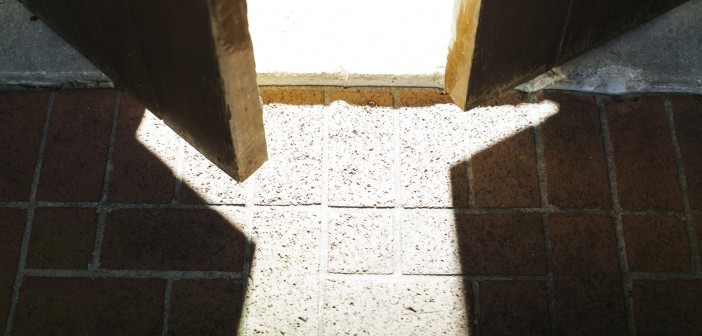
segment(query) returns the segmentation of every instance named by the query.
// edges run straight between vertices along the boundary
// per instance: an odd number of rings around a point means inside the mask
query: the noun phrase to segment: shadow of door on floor
[[[255,246],[243,232],[236,218],[242,218],[243,206],[211,207],[190,186],[183,184],[179,190],[175,172],[135,137],[147,111],[127,94],[111,94],[107,91],[81,91],[66,94],[77,103],[97,92],[113,98],[97,103],[118,105],[112,160],[106,197],[101,203],[72,203],[59,197],[39,199],[29,245],[28,261],[15,312],[12,334],[160,334],[165,330],[168,335],[216,334],[236,334],[240,327],[250,266]],[[92,150],[106,144],[83,145],[68,138],[81,135],[86,128],[95,127],[90,120],[106,117],[82,113],[65,116],[72,110],[56,111],[56,107],[64,98],[64,91],[58,91],[55,96],[47,140],[47,151],[55,150],[58,141],[64,152],[74,152],[76,158],[96,156]],[[93,235],[84,235],[92,251],[94,240],[98,245],[98,262],[81,269],[55,267],[47,256],[59,255],[71,248],[60,240],[48,245],[47,240],[78,239],[77,224],[91,226],[85,230]],[[104,231],[93,221],[64,223],[55,213],[77,209],[95,218],[104,218]],[[87,174],[98,166],[87,166],[68,172],[62,171],[76,165],[68,163],[47,168],[65,176]],[[40,196],[42,188],[51,188],[51,177],[39,181]],[[61,135],[52,138],[52,128],[61,128]],[[84,106],[94,114],[100,112],[100,108]],[[188,195],[187,204],[180,201],[180,195]],[[56,228],[68,231],[64,234],[57,234]],[[89,254],[80,257],[91,259]]]

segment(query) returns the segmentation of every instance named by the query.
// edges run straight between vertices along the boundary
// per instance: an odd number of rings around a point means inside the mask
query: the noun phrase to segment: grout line
[[[328,279],[333,280],[345,280],[352,279],[370,281],[378,280],[376,281],[398,280],[398,278],[407,279],[432,281],[439,278],[458,279],[462,279],[466,281],[547,281],[548,277],[545,275],[486,275],[464,274],[459,274],[455,273],[451,274],[404,274],[400,277],[393,274],[381,274],[359,273],[328,273]]]
[[[14,319],[19,298],[20,291],[23,280],[26,274],[26,264],[29,246],[35,209],[36,198],[46,146],[48,138],[48,132],[56,93],[52,92],[48,99],[46,112],[38,154],[33,176],[25,229],[21,246],[19,260],[6,324],[5,336],[11,335],[14,324]]]
[[[317,334],[320,336],[324,335],[324,326],[325,322],[324,315],[325,293],[325,288],[328,271],[328,257],[329,235],[329,214],[326,210],[321,213],[321,229],[319,234],[320,236],[319,243],[320,241],[319,250],[319,273],[318,296],[318,307],[317,305],[318,313],[318,325]]]
[[[323,105],[326,106],[330,105],[331,103],[331,90],[328,88],[324,88],[323,91]],[[326,122],[325,125],[326,127]]]
[[[121,106],[122,95],[121,91],[118,91],[115,101],[115,106],[113,114],[112,126],[111,131],[108,150],[107,157],[107,162],[105,170],[104,175],[101,198],[100,199],[100,203],[106,203],[109,189],[109,185],[111,174],[114,168],[112,159],[113,159],[115,147],[117,129],[118,129],[119,118],[119,114]]]
[[[397,276],[402,275],[402,234],[401,219],[404,212],[403,203],[402,183],[401,172],[401,111],[392,112],[393,134],[393,183],[395,206],[392,212],[393,258],[393,274]]]
[[[189,210],[204,209],[208,210],[220,208],[246,208],[247,204],[176,204],[164,203],[160,204],[154,203],[107,203],[101,206],[99,202],[34,202],[34,208],[102,208],[108,212],[123,209],[172,209]],[[614,211],[594,208],[590,209],[582,208],[563,208],[551,207],[546,209],[542,208],[517,208],[509,207],[503,208],[429,207],[401,207],[402,212],[426,212],[450,210],[463,214],[519,214],[532,213],[567,214],[613,215]],[[292,209],[309,210],[322,209],[330,211],[343,210],[352,210],[362,212],[374,212],[394,209],[394,206],[372,207],[350,206],[323,206],[319,204],[304,204],[302,205],[252,205],[252,209]],[[661,216],[685,217],[687,214],[681,211],[641,210],[620,210],[620,215]],[[19,208],[26,209],[30,207],[29,203],[23,202],[0,202],[0,208]],[[690,211],[691,215],[702,215],[702,211]]]
[[[673,273],[651,272],[631,272],[630,274],[633,279],[640,280],[702,280],[702,274],[680,273]]]
[[[92,270],[96,270],[100,268],[101,264],[100,260],[101,256],[102,247],[104,240],[104,236],[106,224],[106,219],[108,211],[98,210],[98,220],[96,232],[96,237],[94,243],[94,248],[92,252],[92,259],[90,264],[88,265],[88,269]]]
[[[400,95],[398,91],[396,90],[389,90],[390,93],[392,97],[393,102],[393,106],[391,106],[395,109],[399,109],[401,106]]]
[[[247,275],[243,272],[213,271],[188,271],[158,270],[121,270],[101,269],[97,270],[79,269],[28,269],[25,270],[25,276],[53,278],[115,278],[180,280],[184,279],[193,280],[203,280],[222,279],[246,281]],[[424,280],[434,280],[438,278],[461,279],[468,281],[548,281],[548,276],[544,275],[487,275],[453,274],[404,274],[401,278]],[[395,274],[345,273],[327,273],[327,280],[333,280],[362,279],[370,281],[375,280],[385,281],[399,279]],[[696,276],[686,273],[682,274],[674,273],[636,273],[638,277],[678,277],[693,278]]]
[[[175,182],[174,189],[173,198],[171,203],[176,204],[180,204],[181,200],[183,180],[185,161],[186,161],[185,154],[185,142],[182,138],[178,140],[178,145],[176,161]]]
[[[122,92],[118,91],[115,102],[115,109],[113,115],[113,120],[107,156],[107,162],[104,175],[102,193],[97,209],[98,215],[98,221],[96,230],[96,234],[92,256],[92,260],[88,267],[90,269],[96,269],[100,267],[100,258],[104,236],[107,214],[108,210],[104,206],[107,202],[111,174],[114,168],[113,165],[113,159],[115,148],[116,136],[119,120],[119,114],[121,106]]]
[[[171,305],[172,295],[173,279],[168,279],[167,284],[164,295],[163,323],[162,334],[163,336],[167,336],[168,334],[170,307]]]
[[[548,179],[546,168],[545,157],[545,151],[543,141],[543,136],[541,126],[537,124],[532,127],[533,131],[536,153],[536,165],[539,183],[540,194],[542,206],[544,208],[549,208],[551,207],[548,200],[548,187],[547,183]]]
[[[322,173],[321,180],[322,184],[321,189],[321,198],[320,202],[322,209],[326,209],[329,205],[329,168],[330,170],[329,132],[330,114],[332,112],[330,107],[323,107],[322,110]],[[325,98],[327,95],[328,91],[325,91]],[[326,101],[324,105],[328,105]]]
[[[249,288],[253,284],[252,275],[252,267],[255,250],[255,244],[253,238],[253,226],[255,214],[252,205],[254,201],[254,188],[255,174],[247,187],[247,205],[245,208],[247,211],[248,221],[248,225],[244,225],[242,234],[244,234],[246,242],[244,246],[244,262],[242,274],[243,278],[243,285],[242,294],[244,305],[242,309],[240,322],[238,330],[238,334],[242,335],[246,335],[247,331],[247,325],[249,322],[248,309],[247,305],[248,301],[247,297]]]
[[[552,244],[550,237],[550,233],[549,216],[547,212],[542,215],[542,221],[547,261],[547,296],[549,308],[549,317],[551,333],[555,334],[557,329],[556,308],[555,289],[554,270]],[[552,208],[548,199],[548,180],[545,159],[545,153],[542,129],[539,123],[532,125],[536,154],[536,165],[539,182],[540,195],[542,207],[546,209]],[[530,95],[529,98],[531,103],[536,103],[536,96]]]
[[[475,193],[474,180],[472,160],[473,155],[478,154],[473,152],[473,144],[471,134],[472,127],[468,126],[464,131],[464,135],[463,139],[464,143],[464,148],[467,153],[467,157],[464,163],[466,171],[466,175],[468,184],[468,208],[476,208],[475,199]]]
[[[475,199],[474,177],[473,172],[472,165],[470,159],[465,162],[466,175],[467,177],[469,193],[468,198],[468,204],[469,208],[476,208]]]
[[[616,165],[614,161],[613,146],[611,140],[605,105],[602,96],[597,95],[596,99],[599,112],[602,129],[603,139],[606,162],[609,178],[613,212],[612,215],[615,221],[615,226],[620,269],[622,280],[624,300],[627,317],[628,335],[636,335],[636,329],[632,298],[630,294],[632,289],[633,281],[629,271],[626,253],[622,221],[622,210],[619,201],[618,196],[616,174]]]
[[[320,336],[324,334],[324,330],[325,318],[324,313],[325,295],[325,287],[328,276],[328,256],[330,211],[329,204],[329,171],[330,167],[329,152],[329,127],[331,108],[328,107],[331,93],[327,90],[324,90],[324,101],[325,107],[322,108],[322,157],[321,198],[320,202],[321,216],[320,244],[319,249],[319,278],[318,291],[317,314],[318,319],[317,332]]]
[[[237,333],[245,336],[248,332],[248,326],[253,319],[249,316],[248,298],[247,297],[250,286],[253,286],[252,270],[255,254],[255,242],[253,238],[254,224],[256,205],[256,190],[259,173],[255,173],[247,180],[245,193],[246,197],[244,208],[248,217],[248,225],[244,225],[242,234],[245,238],[244,252],[243,279],[244,286],[243,291],[243,304],[239,326]],[[210,205],[210,209],[214,208]]]
[[[473,308],[473,336],[481,336],[480,323],[481,316],[480,307],[480,302],[479,298],[480,294],[480,286],[479,282],[474,280],[475,281],[471,281],[471,285]]]
[[[84,269],[26,269],[24,273],[28,276],[59,278],[69,278],[73,277],[84,278],[119,278],[142,279],[163,279],[167,280],[194,279],[204,280],[215,279],[245,280],[246,276],[243,272],[213,271],[193,271],[153,270],[121,270],[99,269],[94,270]]]
[[[551,331],[551,335],[555,335],[558,325],[556,310],[555,288],[554,269],[552,243],[550,235],[549,214],[544,214],[542,218],[544,231],[546,251],[547,261],[547,291],[549,310],[549,315]]]
[[[29,207],[29,203],[27,202],[0,202],[0,208],[13,208],[28,209]]]
[[[686,227],[691,257],[691,269],[696,274],[700,274],[702,266],[700,263],[700,252],[698,248],[697,236],[692,221],[691,209],[689,202],[687,183],[685,173],[679,141],[675,125],[672,104],[668,95],[664,99],[664,104],[666,112],[666,116],[669,128],[679,180],[679,184],[681,196],[681,200],[685,214],[684,220]]]

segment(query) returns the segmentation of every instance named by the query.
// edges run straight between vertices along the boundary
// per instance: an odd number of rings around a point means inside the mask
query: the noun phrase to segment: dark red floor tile
[[[605,103],[616,169],[617,187],[621,208],[628,210],[682,210],[681,197],[676,163],[674,158],[672,142],[662,97],[639,97],[627,99],[606,99]]]
[[[426,107],[441,104],[452,104],[452,101],[449,95],[438,90],[434,91],[424,91],[410,90],[408,91],[403,91],[399,92],[399,102],[401,107]]]
[[[182,280],[174,282],[169,319],[168,335],[235,335],[239,326],[241,314],[243,309],[244,291],[244,286],[236,280],[214,279],[216,280]]]
[[[692,209],[702,209],[702,131],[702,96],[673,96],[671,100],[677,136],[681,152],[685,176],[687,184],[687,193],[689,202]]]
[[[559,105],[559,112],[542,124],[545,160],[548,183],[548,195],[550,204],[563,208],[593,208],[606,209],[611,208],[611,198],[600,119],[595,97],[557,93],[545,93],[540,98],[553,101]]]
[[[75,91],[59,91],[56,95],[53,107],[37,197],[41,201],[99,201],[101,196],[116,100],[116,92],[112,90],[77,90]]]
[[[0,208],[0,332],[5,330],[6,317],[9,311],[13,288],[15,280],[26,221],[26,210],[4,208]]]
[[[692,223],[696,235],[697,243],[697,249],[698,253],[702,253],[702,216],[697,216],[693,218]]]
[[[146,148],[144,144],[140,142],[136,135],[138,129],[146,112],[144,107],[130,96],[124,95],[121,101],[113,158],[113,170],[110,180],[108,200],[112,202],[125,203],[169,203],[173,197],[175,186],[175,179],[174,172],[162,162],[160,158]],[[164,142],[163,147],[169,145]]]
[[[660,216],[631,216],[622,216],[622,221],[626,246],[626,254],[630,271],[655,272],[691,272],[689,241],[685,222],[680,217]]]
[[[545,282],[527,281],[482,281],[480,285],[480,322],[481,334],[486,335],[550,335],[550,325],[547,290]]]
[[[554,292],[556,308],[555,313],[558,329],[555,333],[563,335],[626,335],[627,327],[622,281],[618,257],[614,223],[611,217],[606,216],[574,215],[552,215],[549,221],[553,256]]]
[[[108,269],[145,269],[178,270],[229,271],[243,271],[245,239],[243,234],[235,227],[236,223],[230,223],[214,210],[134,209],[126,209],[113,212],[108,215],[102,250],[102,266]]]
[[[456,230],[463,274],[480,275],[542,275],[547,273],[544,235],[542,221],[542,216],[537,214],[496,215],[469,215],[457,214],[456,219]]]
[[[49,94],[45,92],[19,91],[0,91],[0,158],[3,158],[0,167],[0,201],[18,201],[25,202],[29,201],[32,182],[46,115]]]
[[[28,268],[79,269],[85,269],[91,261],[95,239],[97,223],[97,209],[61,208],[39,208],[35,212],[30,241],[27,263]]]
[[[636,325],[637,335],[641,336],[654,335],[702,335],[702,280],[692,280],[686,281],[679,280],[675,281],[635,281],[632,289],[634,314]]]
[[[517,134],[474,155],[470,162],[473,173],[475,203],[476,207],[541,207],[541,202],[538,176],[536,168],[536,158],[533,133],[530,128]]]
[[[26,278],[23,283],[17,309],[13,333],[17,335],[156,335],[161,334],[163,322],[163,307],[165,287],[165,281],[153,279],[90,279],[68,278]]]

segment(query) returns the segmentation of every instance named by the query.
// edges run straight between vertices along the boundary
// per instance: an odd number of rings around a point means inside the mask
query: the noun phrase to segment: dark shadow
[[[136,139],[136,131],[145,113],[145,108],[124,93],[121,98],[107,199],[105,203],[79,210],[91,220],[79,224],[94,225],[82,236],[72,224],[57,221],[76,217],[57,217],[56,212],[76,210],[70,203],[56,205],[38,204],[32,231],[27,268],[40,276],[27,275],[23,280],[15,315],[13,334],[161,334],[166,316],[168,335],[221,334],[236,334],[240,326],[254,246],[234,221],[209,206],[186,184],[177,193],[175,173]],[[78,255],[89,263],[96,233],[101,234],[96,220],[105,216],[99,268],[74,267],[69,261],[69,270],[61,271],[52,258],[66,257],[78,238],[89,243],[90,250]],[[82,134],[80,128],[91,127],[89,119],[97,117],[76,113],[70,126],[55,124],[63,111],[53,110],[51,127],[61,127],[65,133]],[[84,147],[77,143],[75,148],[63,148],[85,158],[96,154],[87,151],[105,144]],[[90,165],[69,173],[80,176],[100,166]],[[178,194],[188,195],[188,204],[179,203]],[[60,103],[62,92],[57,92],[54,104],[55,109]],[[51,143],[56,140],[48,137],[47,151],[55,150]],[[50,187],[51,179],[47,179],[38,189]],[[50,156],[45,156],[44,165],[52,165]],[[98,91],[81,91],[86,97]],[[63,202],[62,198],[38,201]]]
[[[466,285],[465,306],[471,313],[471,328],[475,335],[540,335],[563,334],[622,335],[627,333],[626,316],[614,224],[611,215],[593,215],[592,211],[607,213],[611,207],[605,157],[598,110],[594,97],[562,94],[546,95],[560,105],[559,112],[537,127],[528,128],[496,143],[451,168],[452,193],[462,273],[470,283]],[[548,190],[542,190],[547,175],[553,177]],[[559,207],[580,209],[562,214]],[[469,191],[465,186],[469,184],[466,176],[472,176]],[[545,198],[549,196],[552,203],[544,204]],[[470,205],[462,207],[468,197]],[[509,99],[510,105],[519,103]],[[597,203],[604,198],[605,204]]]

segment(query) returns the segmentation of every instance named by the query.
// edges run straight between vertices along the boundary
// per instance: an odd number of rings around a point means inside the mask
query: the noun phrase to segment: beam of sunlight
[[[317,311],[329,306],[344,307],[325,311],[325,332],[363,329],[354,321],[361,316],[369,332],[380,334],[384,331],[435,333],[439,330],[451,334],[469,334],[474,329],[470,319],[471,283],[458,276],[462,274],[460,237],[457,231],[455,207],[465,207],[456,203],[452,168],[471,159],[475,155],[543,121],[559,112],[559,106],[550,100],[538,103],[477,108],[463,113],[453,105],[438,105],[420,108],[387,109],[351,106],[343,102],[336,102],[328,106],[304,106],[274,105],[265,107],[264,115],[270,123],[274,119],[279,127],[271,127],[267,132],[278,131],[269,140],[275,153],[287,161],[309,160],[306,156],[290,157],[291,143],[309,144],[303,141],[289,141],[289,137],[315,136],[321,139],[326,129],[311,127],[322,114],[331,113],[339,118],[349,118],[355,113],[357,118],[387,122],[380,114],[399,118],[395,127],[400,155],[396,157],[401,191],[397,202],[405,207],[398,248],[402,253],[400,275],[370,275],[361,285],[351,274],[326,274],[326,262],[318,259],[323,238],[321,215],[327,208],[292,207],[284,210],[269,208],[235,218],[222,206],[212,208],[243,232],[256,238],[256,257],[251,267],[244,312],[247,328],[269,332],[290,330],[268,330],[271,326],[285,327],[292,315],[301,321],[290,329],[304,332],[317,326]],[[245,204],[253,198],[251,182],[240,184],[229,178],[147,111],[135,135],[152,154],[160,158],[195,196],[212,204]],[[370,143],[354,149],[372,156],[383,149],[375,148]],[[285,171],[286,166],[300,164],[300,171],[304,172],[305,163],[279,162],[272,169]],[[288,176],[278,188],[294,188],[296,177]],[[412,277],[404,274],[442,274],[450,277]],[[413,210],[427,204],[440,207],[430,212]],[[327,122],[345,123],[330,117]],[[312,151],[321,155],[322,147]],[[435,192],[427,192],[426,187],[435,188]],[[299,132],[285,137],[282,133]],[[325,299],[311,299],[318,294]],[[262,173],[257,173],[253,179],[259,179]],[[325,293],[316,293],[322,287]],[[304,132],[302,126],[311,128]],[[426,321],[442,321],[435,324]]]
[[[443,74],[451,29],[453,0],[428,1],[412,0],[368,0],[346,1],[312,0],[257,0],[248,3],[250,29],[254,45],[258,73],[340,73],[363,74]]]

